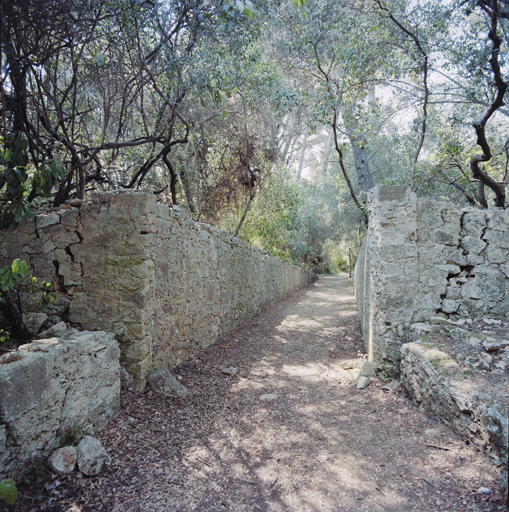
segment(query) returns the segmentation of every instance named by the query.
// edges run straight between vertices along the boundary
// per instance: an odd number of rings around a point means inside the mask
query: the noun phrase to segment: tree
[[[202,0],[169,2],[118,0],[67,1],[60,0],[24,1],[16,3],[2,4],[2,92],[3,132],[22,132],[28,140],[31,165],[37,168],[58,157],[68,170],[53,201],[56,206],[73,194],[83,199],[88,182],[115,187],[140,187],[152,170],[164,164],[173,176],[173,170],[168,156],[174,147],[188,142],[190,127],[185,115],[194,98],[188,98],[201,86],[193,81],[193,52],[201,38],[213,37],[214,29],[224,24],[224,17],[230,16],[220,4]],[[175,199],[176,193],[173,182],[172,192]]]

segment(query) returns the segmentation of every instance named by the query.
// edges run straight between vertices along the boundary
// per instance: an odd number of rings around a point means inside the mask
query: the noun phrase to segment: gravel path
[[[123,392],[123,413],[98,435],[113,458],[110,469],[98,477],[87,478],[78,474],[58,480],[62,484],[47,492],[42,500],[20,501],[18,510],[63,510],[75,512],[254,511],[410,511],[504,510],[498,471],[486,456],[474,451],[422,415],[401,393],[382,390],[383,383],[374,379],[365,390],[357,390],[353,382],[365,357],[350,279],[345,275],[326,277],[258,315],[174,371],[189,390],[189,396],[177,400],[161,397],[148,390],[144,393]],[[234,366],[239,372],[231,378],[220,371]],[[262,395],[277,395],[273,401],[262,401]],[[477,494],[480,487],[490,488],[490,494]]]

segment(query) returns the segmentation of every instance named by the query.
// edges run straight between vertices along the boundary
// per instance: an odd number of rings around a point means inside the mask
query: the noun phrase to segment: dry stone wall
[[[398,376],[401,357],[401,345],[410,339],[409,332],[411,324],[428,321],[435,316],[473,318],[509,318],[509,211],[498,208],[487,209],[465,208],[461,209],[450,203],[418,198],[406,187],[378,186],[370,192],[368,203],[370,218],[367,235],[361,249],[355,271],[355,287],[368,354],[377,368],[392,376]]]
[[[3,235],[0,247],[0,267],[17,257],[27,259],[39,277],[55,284],[60,296],[47,311],[49,325],[63,318],[82,329],[99,329],[116,333],[120,346],[122,364],[138,389],[143,387],[146,377],[151,370],[178,364],[255,314],[311,281],[314,275],[269,256],[238,239],[207,225],[194,222],[186,216],[156,202],[156,196],[148,192],[117,191],[94,194],[78,207],[68,207],[37,216]]]
[[[72,329],[53,337],[23,345],[19,350],[0,356],[0,478],[13,476],[25,461],[49,454],[59,444],[59,436],[67,434],[75,428],[87,428],[91,432],[101,428],[120,411],[120,378],[119,349],[113,334],[99,331],[93,332],[78,332]]]

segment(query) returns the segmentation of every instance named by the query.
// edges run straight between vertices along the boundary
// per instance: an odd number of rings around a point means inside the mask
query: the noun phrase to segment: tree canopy
[[[6,226],[27,216],[36,205],[59,205],[98,189],[151,188],[164,203],[186,205],[195,219],[209,221],[280,257],[314,268],[334,270],[345,266],[348,249],[356,251],[366,221],[366,194],[375,184],[409,184],[418,194],[467,204],[506,207],[505,187],[509,165],[509,140],[506,136],[509,111],[503,102],[506,90],[509,2],[502,0],[81,0],[22,0],[1,3],[0,225]]]

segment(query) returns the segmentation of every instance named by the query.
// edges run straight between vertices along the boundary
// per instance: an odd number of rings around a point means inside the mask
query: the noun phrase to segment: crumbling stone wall
[[[97,332],[78,332],[72,329],[53,337],[36,341],[0,357],[0,478],[13,477],[24,461],[46,455],[58,445],[58,438],[76,428],[87,428],[92,432],[106,425],[120,410],[120,370],[118,345],[112,333]]]
[[[269,256],[238,239],[207,225],[193,222],[187,216],[156,203],[156,196],[148,192],[117,191],[95,194],[75,208],[68,206],[23,222],[19,227],[3,234],[0,246],[0,266],[17,257],[27,259],[39,278],[56,284],[60,297],[51,307],[49,324],[63,317],[76,326],[85,329],[101,329],[115,333],[120,345],[122,365],[129,373],[136,387],[143,387],[146,375],[153,369],[177,365],[239,324],[312,280],[313,275]]]
[[[378,186],[370,192],[368,202],[370,217],[368,232],[361,249],[355,271],[355,287],[368,354],[376,367],[395,377],[399,372],[401,344],[409,340],[408,330],[413,323],[427,321],[436,316],[474,318],[509,318],[509,212],[499,208],[481,209],[472,207],[460,209],[450,203],[418,198],[408,187]]]

